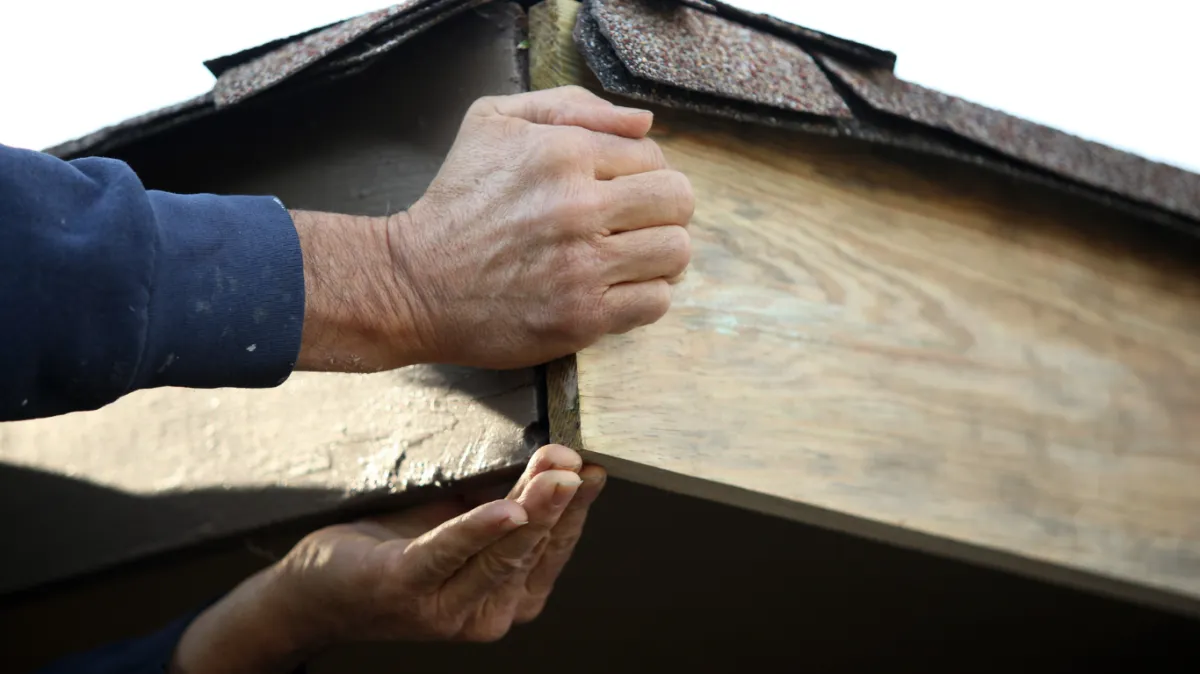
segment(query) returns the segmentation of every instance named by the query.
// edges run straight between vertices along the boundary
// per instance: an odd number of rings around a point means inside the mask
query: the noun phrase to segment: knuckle
[[[581,166],[591,159],[590,137],[587,131],[576,127],[564,126],[557,126],[550,128],[538,128],[531,139],[534,158],[542,165],[561,170]],[[564,111],[556,111],[555,116],[566,115]]]
[[[660,279],[636,299],[631,301],[631,306],[628,314],[617,328],[620,333],[628,332],[636,328],[652,324],[658,321],[668,312],[671,302],[669,285],[664,279]]]
[[[578,126],[563,126],[556,129],[559,142],[572,150],[572,155],[589,156],[591,155],[594,142],[594,133]],[[567,115],[568,111],[564,109],[562,114]]]
[[[659,290],[655,292],[653,299],[649,302],[647,312],[648,323],[652,323],[657,321],[663,317],[669,311],[671,304],[671,299],[669,287],[664,280],[660,285]]]
[[[432,638],[442,640],[453,640],[461,633],[466,622],[467,614],[462,611],[456,611],[446,604],[442,595],[434,595],[426,600],[417,603],[417,612],[415,618],[421,626],[423,632]]]
[[[577,84],[570,84],[559,87],[557,90],[562,98],[571,100],[584,101],[582,100],[599,99],[591,91]]]
[[[547,552],[555,555],[564,555],[574,550],[581,537],[580,533],[577,532],[573,533],[553,536],[548,543],[547,548]]]
[[[512,622],[512,617],[496,617],[481,621],[473,625],[463,633],[463,639],[470,642],[481,643],[492,643],[498,641],[507,635],[511,628]]]
[[[423,559],[428,570],[437,575],[448,575],[454,572],[461,564],[460,560],[444,545],[440,544],[436,538],[423,536],[412,542],[406,552],[405,557]]]
[[[691,235],[682,227],[670,227],[669,231],[667,256],[670,262],[672,276],[682,273],[690,263],[692,250]]]
[[[494,554],[487,554],[480,557],[480,568],[485,575],[495,581],[500,581],[511,577],[524,569],[526,563],[523,559]]]
[[[451,640],[456,638],[462,633],[464,620],[461,618],[446,616],[442,616],[431,621],[429,630],[433,637],[442,640]]]
[[[583,233],[589,231],[597,216],[605,210],[605,200],[594,190],[581,190],[569,196],[562,204],[562,216],[566,223],[572,226],[572,232]]]
[[[559,144],[552,141],[553,133],[534,127],[530,127],[527,140],[530,159],[534,164],[540,167],[547,166],[556,167],[567,159],[565,148]]]
[[[587,303],[574,297],[570,297],[560,303],[554,312],[550,327],[550,331],[560,340],[581,348],[588,345],[604,332],[603,325],[595,311],[590,310]]]
[[[596,262],[591,246],[578,241],[574,241],[562,246],[558,255],[559,291],[567,299],[573,301],[575,297],[581,290],[589,285],[593,276]]]
[[[647,138],[639,141],[641,143],[646,162],[655,169],[665,169],[668,165],[662,149],[656,142]]]
[[[682,222],[686,223],[694,215],[695,205],[694,191],[690,180],[683,173],[671,170],[668,174],[668,193],[674,201],[676,208]]]
[[[514,622],[520,624],[528,623],[539,617],[544,610],[548,599],[546,595],[531,595],[525,598],[518,607],[514,615]]]
[[[468,114],[475,115],[480,115],[487,114],[496,109],[497,100],[497,96],[483,96],[476,99],[468,108]]]
[[[604,316],[589,303],[580,303],[576,310],[576,314],[570,334],[574,343],[582,347],[591,344],[607,331],[607,323]]]

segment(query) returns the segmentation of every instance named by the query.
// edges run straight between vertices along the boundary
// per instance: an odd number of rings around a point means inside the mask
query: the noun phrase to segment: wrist
[[[174,653],[170,671],[174,674],[205,674],[219,672],[223,674],[284,674],[294,671],[302,662],[322,649],[326,642],[315,633],[305,615],[290,604],[289,593],[278,566],[273,566],[249,578],[222,599],[201,613],[185,632]]]
[[[419,313],[415,310],[402,270],[396,263],[394,251],[389,244],[398,214],[387,219],[300,211],[291,213],[299,235],[304,263],[305,291],[305,312],[301,348],[296,370],[316,371],[371,372],[397,368],[420,362],[423,353]]]

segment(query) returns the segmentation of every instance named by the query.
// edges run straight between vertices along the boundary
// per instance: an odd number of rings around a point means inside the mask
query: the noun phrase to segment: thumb
[[[504,537],[508,533],[528,523],[528,517],[522,506],[511,501],[495,501],[479,507],[446,522],[413,541],[405,550],[400,562],[400,571],[405,583],[418,591],[436,591],[476,555]]]
[[[653,114],[646,110],[616,106],[581,87],[569,86],[559,88],[498,97],[489,100],[497,114],[519,118],[537,124],[563,126],[578,126],[595,132],[606,133],[636,139],[644,137],[649,131],[653,122]]]

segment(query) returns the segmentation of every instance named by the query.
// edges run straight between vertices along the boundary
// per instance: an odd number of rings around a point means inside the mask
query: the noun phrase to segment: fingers
[[[629,138],[641,138],[647,134],[653,122],[653,115],[649,111],[615,106],[582,88],[575,86],[483,99],[498,114],[520,118],[536,124],[564,126],[576,126],[602,133],[608,133]]]
[[[614,233],[661,225],[688,225],[694,213],[695,201],[690,182],[682,173],[670,170],[657,170],[651,172],[620,177],[597,184],[604,202],[609,205],[607,216],[607,227],[610,233]]]
[[[609,262],[605,280],[610,285],[629,282],[647,281],[659,278],[672,279],[682,274],[689,264],[691,255],[691,240],[687,230],[680,226],[660,226],[619,233],[603,238],[599,244]]]
[[[560,445],[547,445],[538,449],[530,458],[523,472],[513,486],[506,489],[502,486],[491,487],[471,493],[466,496],[467,502],[474,506],[494,500],[506,498],[516,500],[522,495],[530,480],[537,475],[550,470],[564,470],[577,473],[582,466],[582,460],[575,451]]]
[[[609,180],[622,176],[627,176],[667,169],[668,165],[661,149],[655,142],[647,138],[632,139],[608,134],[592,134],[592,139],[595,168],[595,177],[599,180]]]
[[[528,572],[533,558],[532,554],[540,542],[557,523],[562,513],[574,496],[581,483],[580,477],[571,471],[550,470],[533,477],[519,500],[529,518],[529,523],[509,533],[479,552],[442,589],[443,604],[451,613],[463,611],[505,584],[514,576]],[[494,503],[517,503],[505,500]]]
[[[654,280],[613,285],[606,290],[601,301],[601,310],[606,314],[606,323],[611,334],[621,334],[639,327],[652,324],[664,316],[670,307],[671,302],[670,285],[665,279],[658,278]]]
[[[480,553],[505,538],[507,534],[528,526],[529,520],[527,512],[517,502],[502,500],[486,504],[446,522],[412,542],[401,557],[402,576],[408,578],[415,591],[434,591],[455,577]]]
[[[546,445],[537,450],[531,457],[528,462],[525,470],[508,494],[508,498],[517,499],[523,494],[530,481],[538,475],[550,470],[562,470],[578,473],[582,466],[582,459],[575,451],[561,445]]]
[[[564,512],[546,540],[545,547],[537,564],[528,574],[525,584],[525,594],[517,608],[515,618],[517,622],[528,622],[540,613],[558,578],[572,554],[581,536],[590,506],[600,494],[606,481],[606,472],[599,466],[590,465],[579,471],[582,482],[570,504]]]

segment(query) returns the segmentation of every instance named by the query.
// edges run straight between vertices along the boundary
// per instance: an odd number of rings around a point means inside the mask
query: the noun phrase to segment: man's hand
[[[528,622],[540,613],[581,532],[588,508],[602,489],[606,473],[597,466],[584,467],[578,454],[560,445],[539,449],[509,496],[468,510],[464,503],[436,503],[386,517],[326,528],[306,537],[280,563],[255,576],[200,616],[185,634],[176,653],[174,671],[187,674],[287,671],[319,650],[335,644],[363,640],[444,640],[491,641],[502,637],[514,623]]]
[[[313,311],[306,311],[305,342],[300,369],[379,370],[423,361],[501,368],[538,364],[586,347],[604,334],[623,332],[658,320],[670,306],[669,281],[684,271],[690,259],[690,239],[686,228],[695,207],[689,181],[680,173],[669,169],[657,144],[645,137],[653,121],[650,112],[617,107],[576,86],[477,101],[467,114],[456,142],[431,187],[412,208],[385,221],[310,228],[298,216]],[[320,252],[340,247],[360,250],[353,269],[337,269],[339,261]],[[341,314],[340,328],[329,329],[322,316]],[[362,235],[371,243],[368,251],[350,241]],[[359,328],[344,329],[358,315]]]

